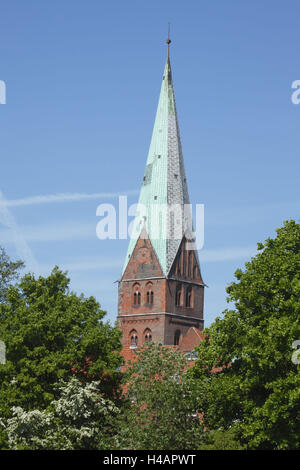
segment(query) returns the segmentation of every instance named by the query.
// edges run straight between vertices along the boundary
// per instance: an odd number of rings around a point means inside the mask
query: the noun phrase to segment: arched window
[[[135,291],[134,294],[134,305],[140,305],[141,303],[141,295],[139,291]]]
[[[137,282],[133,287],[133,305],[136,306],[140,306],[141,304],[141,299],[140,286]]]
[[[181,306],[181,287],[179,284],[176,289],[176,298],[175,300],[176,306]]]
[[[152,333],[150,329],[148,328],[147,328],[144,333],[144,336],[145,342],[148,342],[152,341]]]
[[[180,340],[180,336],[181,336],[180,330],[176,330],[174,336],[174,345],[178,345]]]
[[[192,307],[192,286],[189,286],[186,291],[186,307]]]
[[[154,294],[152,290],[148,290],[147,293],[147,303],[148,305],[152,305],[153,303],[154,298]]]
[[[130,348],[133,349],[137,347],[138,343],[138,339],[137,332],[136,330],[132,330],[130,333]]]

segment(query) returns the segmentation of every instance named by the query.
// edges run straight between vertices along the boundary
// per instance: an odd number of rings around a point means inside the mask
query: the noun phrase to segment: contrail
[[[94,193],[90,194],[82,193],[62,193],[46,195],[40,195],[11,200],[0,200],[0,205],[3,204],[7,207],[13,207],[33,205],[47,204],[52,203],[61,203],[72,202],[95,199],[102,199],[113,198],[117,197],[121,195],[134,195],[138,194],[139,190],[130,190],[121,192]]]
[[[5,226],[11,230],[13,240],[15,244],[17,253],[20,258],[25,264],[27,268],[31,271],[35,272],[39,272],[39,267],[38,263],[35,258],[32,251],[26,241],[19,229],[15,219],[7,208],[6,202],[1,191],[0,192],[0,222]]]

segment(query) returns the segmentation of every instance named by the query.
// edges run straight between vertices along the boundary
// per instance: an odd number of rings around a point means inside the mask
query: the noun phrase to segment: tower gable
[[[144,228],[141,234],[137,241],[124,273],[122,277],[121,281],[132,279],[143,279],[160,277],[164,276],[156,254],[151,242],[147,236],[147,232]]]
[[[190,281],[203,285],[203,281],[201,273],[200,266],[197,255],[194,250],[186,250],[187,241],[185,237],[184,237],[181,242],[176,255],[173,263],[168,277]]]

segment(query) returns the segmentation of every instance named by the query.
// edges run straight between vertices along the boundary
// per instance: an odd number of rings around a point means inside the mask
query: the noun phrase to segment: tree
[[[228,300],[235,303],[235,310],[227,309],[222,319],[218,318],[205,332],[207,338],[198,346],[198,359],[190,373],[199,381],[199,408],[204,414],[205,424],[212,430],[233,428],[241,443],[245,443],[249,449],[300,449],[300,365],[292,361],[293,347],[294,341],[300,339],[300,225],[292,220],[286,222],[278,231],[275,239],[268,238],[264,244],[258,244],[258,254],[246,263],[244,270],[239,269],[235,272],[236,282],[232,282],[227,288]],[[213,369],[213,366],[223,366],[219,369]]]
[[[4,249],[5,248],[0,247],[0,304],[4,303],[8,289],[10,284],[18,278],[20,269],[24,267],[24,263],[21,261],[11,261]]]
[[[236,435],[236,432],[234,428],[230,428],[227,430],[221,430],[223,429],[208,431],[210,430],[206,430],[205,437],[205,443],[200,445],[200,450],[245,450],[245,446],[242,445]]]
[[[11,407],[21,407],[26,411],[46,408],[58,393],[53,385],[62,379],[67,380],[76,372],[81,373],[81,381],[100,380],[102,393],[109,398],[114,398],[118,392],[120,373],[117,369],[122,363],[120,353],[120,330],[102,321],[105,313],[93,297],[86,298],[82,295],[79,296],[69,290],[69,278],[56,267],[49,276],[36,279],[32,274],[25,275],[18,285],[8,289],[5,302],[0,309],[0,339],[6,343],[6,365],[0,365],[0,416],[9,418]]]
[[[51,402],[47,411],[34,410],[27,412],[20,407],[13,407],[13,416],[2,423],[8,435],[9,448],[15,450],[25,449],[36,450],[46,449],[51,450],[109,449],[113,435],[116,431],[114,423],[119,411],[113,402],[101,396],[101,390],[99,382],[90,382],[83,386],[77,378],[73,377],[68,381],[56,386],[61,394],[58,399]]]
[[[129,401],[129,406],[123,414],[120,424],[119,447],[123,449],[163,449],[167,450],[194,449],[201,442],[202,426],[200,417],[196,414],[195,399],[191,385],[184,372],[187,365],[187,361],[181,352],[150,341],[136,352],[136,361],[129,365],[124,377]]]

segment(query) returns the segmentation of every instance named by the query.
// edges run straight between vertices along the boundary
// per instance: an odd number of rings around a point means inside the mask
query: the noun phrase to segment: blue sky
[[[208,286],[205,299],[206,327],[226,308],[225,286],[234,279],[234,272],[256,253],[256,242],[275,236],[275,231],[287,218],[299,219],[299,149],[300,107],[291,103],[292,81],[300,79],[299,60],[299,2],[209,0],[121,1],[78,0],[26,1],[0,1],[0,80],[5,81],[7,90],[6,105],[0,105],[0,148],[1,168],[0,189],[7,204],[0,209],[0,242],[11,257],[24,257],[28,270],[47,275],[55,264],[69,270],[72,290],[95,296],[108,313],[107,318],[114,322],[117,311],[117,285],[127,248],[127,240],[99,240],[96,236],[96,209],[99,203],[117,203],[117,194],[128,194],[129,203],[136,202],[142,178],[152,131],[166,54],[165,39],[171,21],[171,62],[191,202],[205,204],[205,244],[199,255],[204,279]],[[57,194],[84,194],[90,197],[74,196],[72,200]]]

